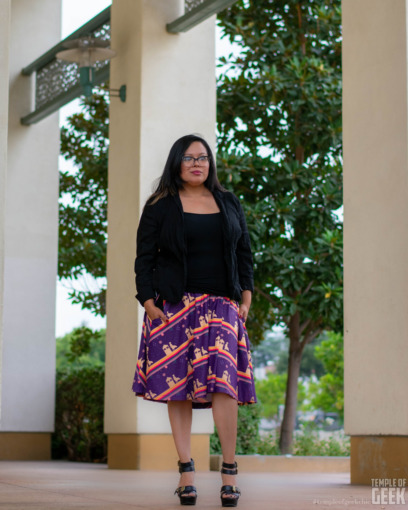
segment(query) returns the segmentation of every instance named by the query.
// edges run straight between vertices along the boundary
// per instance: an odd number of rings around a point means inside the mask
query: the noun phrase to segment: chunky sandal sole
[[[222,507],[236,507],[241,493],[238,487],[230,485],[225,485],[221,487],[221,497],[220,495]],[[223,462],[221,472],[223,474],[234,475],[238,475],[237,463],[230,464]],[[229,495],[234,495],[234,497],[222,497]]]
[[[176,488],[175,492],[179,497],[180,501],[180,505],[187,506],[192,506],[196,505],[197,497],[197,491],[195,486],[183,486]],[[195,471],[194,462],[192,458],[190,462],[182,463],[178,460],[179,473]],[[196,494],[192,496],[184,496],[184,494],[188,494],[193,492]]]
[[[237,486],[226,485],[221,487],[221,497],[220,495],[221,502],[223,507],[235,507],[237,506],[240,494],[240,491]],[[233,495],[231,494],[237,495],[234,497],[224,497],[222,496],[229,495]]]

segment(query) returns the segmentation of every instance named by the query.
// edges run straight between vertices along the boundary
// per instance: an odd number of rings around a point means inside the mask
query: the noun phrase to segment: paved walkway
[[[180,508],[177,497],[173,493],[178,481],[177,472],[153,472],[110,470],[104,465],[73,463],[56,461],[50,462],[23,462],[1,461],[0,466],[0,510],[83,510],[96,509],[100,510],[153,509],[168,510]],[[349,474],[267,473],[240,473],[239,478],[239,486],[242,492],[239,504],[240,510],[315,510],[328,509],[335,510],[348,508],[361,509],[382,509],[388,507],[380,505],[371,505],[371,487],[349,485]],[[217,472],[197,472],[196,483],[199,493],[196,508],[211,509],[221,508],[219,497],[220,477]],[[402,506],[388,506],[398,510]]]

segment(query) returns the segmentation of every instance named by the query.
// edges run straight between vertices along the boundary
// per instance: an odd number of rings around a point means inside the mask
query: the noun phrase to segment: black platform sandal
[[[176,494],[179,496],[181,505],[189,505],[191,506],[196,504],[197,496],[197,491],[195,486],[188,485],[190,486],[182,486],[177,488],[174,494]],[[190,462],[183,463],[178,460],[179,472],[180,474],[186,472],[195,471],[194,462],[192,458]],[[192,495],[185,495],[190,493],[195,493]]]
[[[221,502],[223,507],[236,507],[238,503],[239,497],[241,493],[237,486],[229,485],[223,485],[220,492]],[[233,475],[238,475],[237,462],[230,464],[223,462],[221,472],[222,474]],[[230,495],[234,495],[234,497],[230,497]],[[229,497],[222,497],[227,496]]]

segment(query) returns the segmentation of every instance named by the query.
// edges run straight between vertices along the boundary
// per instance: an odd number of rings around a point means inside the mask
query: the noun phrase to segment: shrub
[[[52,437],[52,458],[67,458],[74,461],[94,461],[101,462],[106,461],[106,437],[103,432],[104,400],[104,386],[105,330],[94,331],[84,326],[73,330],[63,337],[57,339],[57,370],[56,395],[55,432]]]
[[[107,455],[106,437],[103,431],[104,397],[104,368],[96,366],[79,368],[71,370],[65,369],[57,372],[55,431],[53,435],[52,450],[53,458],[67,458],[72,461],[97,462],[105,462]]]

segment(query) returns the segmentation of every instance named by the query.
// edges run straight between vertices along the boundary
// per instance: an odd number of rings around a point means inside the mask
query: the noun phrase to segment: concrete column
[[[21,76],[21,69],[60,40],[60,3],[53,0],[38,0],[34,9],[31,0],[11,0],[10,34],[7,38],[8,2],[2,0],[0,25],[1,51],[9,52],[9,72],[4,75],[6,67],[0,66],[9,88],[8,133],[4,102],[7,97],[3,81],[0,87],[0,143],[2,168],[0,172],[3,214],[0,214],[0,253],[4,263],[0,268],[1,296],[3,307],[0,326],[2,332],[0,348],[2,362],[0,376],[1,385],[0,402],[0,459],[31,459],[50,458],[50,437],[54,424],[55,366],[55,296],[57,265],[58,225],[58,169],[59,137],[58,114],[52,115],[38,124],[28,127],[20,125],[20,118],[31,110],[31,102],[33,94],[31,78]],[[4,137],[8,135],[7,160],[5,156]],[[0,59],[6,63],[6,57],[1,52]],[[8,185],[5,185],[5,162]]]
[[[8,117],[8,108],[9,88],[8,84],[9,68],[9,48],[10,26],[10,0],[0,0],[0,12],[3,14],[0,18],[0,67],[3,71],[3,77],[0,81],[0,276],[0,374],[2,365],[2,351],[1,347],[3,342],[3,294],[4,252],[5,206],[6,188],[7,160]],[[0,401],[0,418],[1,416],[1,399]]]
[[[351,483],[370,484],[372,478],[408,478],[408,347],[408,211],[407,16],[406,0],[343,0],[344,145],[345,293],[345,432],[351,435]]]
[[[144,202],[151,192],[153,182],[162,172],[170,147],[179,136],[194,132],[200,133],[214,145],[215,137],[216,94],[215,81],[215,19],[210,19],[185,34],[169,35],[164,27],[183,13],[183,0],[114,0],[112,7],[112,47],[119,54],[111,63],[111,87],[118,88],[123,84],[127,84],[127,99],[125,104],[112,97],[110,109],[109,196],[108,204],[107,319],[105,428],[108,437],[108,462],[110,467],[137,469],[175,469],[177,456],[173,443],[167,415],[167,405],[147,402],[135,397],[131,390],[137,358],[143,310],[135,299],[134,273],[135,241],[138,222]],[[198,469],[209,469],[209,433],[213,431],[211,411],[198,410],[193,419],[193,453]]]

